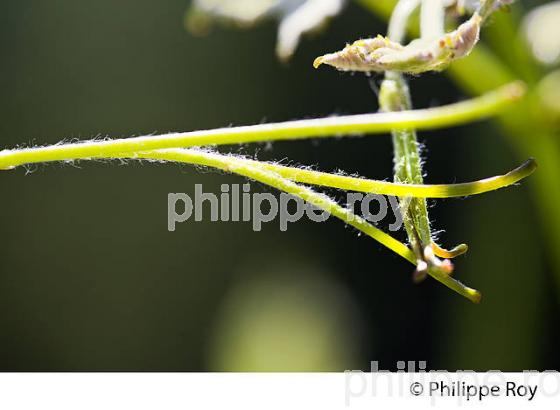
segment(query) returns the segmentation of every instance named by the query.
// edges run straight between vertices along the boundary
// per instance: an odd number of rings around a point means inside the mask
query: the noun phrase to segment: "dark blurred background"
[[[194,222],[179,224],[175,232],[167,232],[167,193],[176,192],[194,193],[194,184],[202,183],[205,191],[219,193],[221,183],[244,183],[240,177],[175,165],[96,163],[70,165],[50,164],[0,174],[0,371],[90,371],[323,370],[368,369],[373,359],[383,368],[394,371],[399,360],[426,360],[429,369],[518,370],[559,368],[558,291],[528,183],[473,198],[431,201],[431,215],[443,245],[470,244],[470,252],[456,261],[456,276],[484,293],[482,305],[474,305],[431,279],[418,286],[411,283],[412,265],[333,218],[321,224],[303,220],[281,233],[276,222],[265,225],[262,232],[253,232],[250,223]],[[247,31],[217,28],[206,38],[195,38],[186,32],[182,22],[188,1],[109,0],[1,1],[0,6],[0,148],[92,137],[125,137],[156,132],[181,131],[377,110],[376,97],[365,77],[327,69],[313,70],[314,57],[340,48],[348,41],[386,31],[385,23],[353,3],[318,37],[304,40],[290,64],[279,64],[274,54],[276,27],[273,21]],[[466,181],[502,173],[521,162],[492,121],[434,132],[424,132],[427,183]],[[389,135],[360,138],[289,142],[229,147],[230,151],[310,165],[330,172],[339,169],[376,179],[392,178],[392,149]],[[444,75],[434,74],[410,80],[415,107],[429,107],[467,98]],[[252,191],[274,192],[253,182]]]

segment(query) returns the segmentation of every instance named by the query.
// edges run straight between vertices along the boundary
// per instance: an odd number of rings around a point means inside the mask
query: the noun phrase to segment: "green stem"
[[[396,183],[415,184],[423,184],[423,179],[420,152],[415,131],[413,127],[406,129],[392,129],[392,135],[394,154],[394,179]],[[423,260],[423,250],[432,243],[426,203],[425,199],[414,198],[410,203],[405,214],[403,220],[410,244],[416,255],[418,260]],[[380,87],[379,104],[381,111],[392,112],[411,110],[412,106],[409,89],[405,79],[400,73],[390,71],[385,73],[385,78]],[[397,42],[401,41],[408,25],[408,21],[413,9],[409,0],[401,0],[396,7],[398,13],[390,18],[388,35],[390,40]],[[399,7],[400,2],[405,5]],[[408,14],[400,10],[405,10]]]
[[[394,179],[396,183],[411,184],[423,184],[421,161],[415,129],[408,130],[394,130],[392,134],[394,154]],[[431,244],[431,235],[426,203],[424,199],[415,198],[411,201],[408,207],[408,211],[403,216],[403,220],[410,243],[418,258],[422,260],[423,249]],[[411,109],[410,96],[406,82],[400,73],[393,72],[387,72],[380,89],[379,102],[382,111],[395,111]]]
[[[282,140],[291,140],[315,137],[333,137],[383,133],[393,130],[404,130],[412,128],[423,129],[434,129],[454,125],[464,124],[496,114],[521,97],[524,91],[523,83],[515,82],[482,96],[471,100],[440,107],[395,113],[378,113],[294,121],[279,123],[201,131],[100,141],[94,141],[56,145],[41,147],[0,151],[0,169],[10,169],[20,165],[54,161],[68,161],[93,158],[105,158],[126,152],[135,152],[169,148],[229,144]]]

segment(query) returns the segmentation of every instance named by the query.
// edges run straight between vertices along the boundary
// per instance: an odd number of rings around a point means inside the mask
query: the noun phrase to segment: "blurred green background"
[[[412,265],[332,218],[322,225],[305,219],[281,233],[276,222],[265,225],[261,232],[253,232],[250,223],[194,222],[179,224],[175,232],[167,232],[167,193],[176,192],[194,193],[194,184],[203,183],[204,191],[219,193],[221,183],[244,183],[243,178],[176,165],[83,163],[71,165],[54,164],[0,173],[0,371],[117,370],[140,371],[271,370],[322,370],[369,369],[370,361],[380,361],[380,367],[394,371],[398,360],[427,360],[429,369],[515,370],[560,368],[558,283],[552,258],[557,256],[543,233],[530,183],[473,198],[431,202],[431,216],[444,244],[469,243],[470,252],[456,261],[456,276],[484,292],[483,304],[475,306],[432,280],[413,286]],[[312,69],[314,57],[341,48],[345,42],[386,30],[384,22],[353,3],[318,38],[304,40],[290,64],[279,64],[274,55],[276,27],[271,21],[247,32],[217,28],[206,38],[191,37],[181,23],[188,1],[110,0],[1,1],[0,23],[0,148],[92,137],[114,137],[209,128],[377,110],[376,97],[364,76]],[[499,127],[490,121],[457,128],[424,133],[427,183],[467,181],[505,172],[522,161]],[[233,151],[269,159],[288,159],[329,171],[340,169],[377,179],[392,178],[392,149],[389,135],[364,138],[290,142],[230,147]],[[440,105],[467,98],[445,75],[432,74],[410,79],[416,107]],[[269,188],[253,183],[252,191],[272,192]]]

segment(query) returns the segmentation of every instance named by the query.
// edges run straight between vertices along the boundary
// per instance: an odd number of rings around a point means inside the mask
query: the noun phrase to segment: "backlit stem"
[[[394,155],[394,179],[396,183],[415,184],[423,184],[423,178],[420,154],[416,133],[413,127],[406,129],[392,129],[392,135]],[[419,260],[423,259],[423,251],[431,242],[431,234],[426,203],[425,199],[411,199],[407,212],[403,216],[403,220],[410,244]],[[408,86],[402,74],[395,72],[387,71],[380,88],[379,105],[382,112],[394,112],[410,110],[412,105]],[[400,0],[396,7],[399,12],[396,16],[392,15],[389,24],[390,29],[388,35],[390,40],[399,42],[406,31],[409,18],[414,8],[408,7],[410,0]],[[408,15],[399,11],[399,5],[404,2],[402,9],[408,10]]]
[[[392,130],[421,129],[434,129],[454,125],[464,124],[496,114],[521,97],[524,92],[524,84],[515,82],[471,100],[440,107],[402,112],[392,112],[334,117],[241,127],[137,137],[133,138],[60,144],[48,146],[0,151],[0,170],[13,168],[21,165],[54,161],[69,161],[81,159],[107,158],[126,152],[135,152],[169,148],[232,144],[313,138],[352,136],[367,134],[382,134]]]

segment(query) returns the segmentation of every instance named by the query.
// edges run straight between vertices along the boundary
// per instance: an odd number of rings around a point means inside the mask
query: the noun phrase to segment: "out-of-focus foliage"
[[[194,0],[193,4],[186,17],[186,24],[190,31],[196,34],[203,34],[208,32],[210,26],[214,20],[233,23],[243,27],[252,26],[267,18],[273,18],[280,21],[279,25],[276,52],[280,59],[287,60],[293,55],[303,34],[319,30],[330,18],[337,15],[344,7],[346,0]]]
[[[524,33],[534,55],[541,63],[549,65],[557,64],[560,60],[560,2],[558,1],[541,6],[533,10],[525,17],[523,25]]]
[[[555,123],[556,127],[560,126],[560,70],[555,70],[544,77],[539,84],[537,91],[541,101],[544,112],[544,116],[550,121]]]
[[[354,305],[350,296],[338,282],[333,281],[323,272],[298,260],[293,260],[284,266],[265,267],[255,270],[254,264],[246,267],[222,303],[208,353],[210,369],[216,371],[265,371],[272,369],[279,371],[327,371],[335,369],[343,370],[360,365],[357,359],[360,350],[359,335],[360,316]]]

